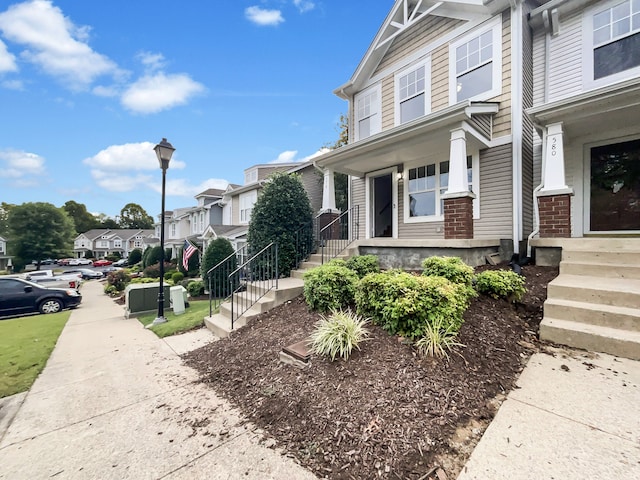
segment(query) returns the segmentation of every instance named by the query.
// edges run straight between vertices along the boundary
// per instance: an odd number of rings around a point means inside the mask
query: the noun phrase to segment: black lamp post
[[[160,243],[161,250],[160,263],[160,274],[158,300],[158,314],[151,325],[156,325],[167,322],[164,316],[164,289],[163,285],[164,275],[164,261],[165,251],[164,243],[165,221],[165,196],[166,174],[172,156],[175,149],[164,137],[161,142],[154,147],[162,173],[162,188],[161,195],[162,199],[161,212],[161,220]]]

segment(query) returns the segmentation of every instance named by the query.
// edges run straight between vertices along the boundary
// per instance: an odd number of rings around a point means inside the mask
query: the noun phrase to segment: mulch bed
[[[264,430],[280,449],[321,478],[342,479],[394,478],[403,479],[455,478],[506,394],[510,391],[529,357],[538,348],[537,333],[548,283],[558,274],[557,268],[524,266],[528,292],[522,302],[516,305],[482,296],[472,301],[458,339],[466,347],[457,349],[446,359],[421,358],[411,345],[375,326],[369,326],[370,338],[345,362],[312,356],[309,368],[301,369],[281,363],[278,356],[282,348],[305,339],[320,316],[309,311],[301,296],[256,318],[228,339],[212,343],[185,356],[185,361],[200,372],[202,381],[241,410],[248,420]],[[478,269],[501,268],[486,266]]]

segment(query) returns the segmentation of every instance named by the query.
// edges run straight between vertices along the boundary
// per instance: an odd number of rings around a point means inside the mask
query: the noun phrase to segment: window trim
[[[394,126],[404,125],[401,121],[400,96],[400,91],[399,82],[401,78],[422,67],[425,67],[425,95],[424,116],[428,115],[431,111],[431,55],[428,55],[419,61],[412,64],[394,74]],[[420,117],[404,123],[408,123],[422,117]]]
[[[611,0],[605,3],[594,5],[584,11],[582,20],[583,42],[582,62],[583,68],[583,84],[586,89],[590,89],[597,88],[640,76],[640,65],[636,67],[603,77],[599,79],[594,79],[594,16],[599,13],[612,8],[624,2],[624,0]],[[627,38],[625,36],[618,39]],[[640,35],[640,32],[635,33]]]
[[[409,209],[409,202],[408,173],[410,169],[434,164],[437,165],[437,173],[436,177],[439,182],[439,164],[444,161],[448,161],[445,159],[426,159],[428,160],[416,161],[405,165],[403,184],[403,221],[408,224],[415,223],[425,223],[440,222],[444,221],[444,212],[438,215],[411,217]],[[471,152],[467,152],[467,157],[471,156],[472,162],[472,169],[473,173],[471,185],[475,197],[473,200],[473,220],[480,220],[480,155],[478,149]],[[441,197],[439,184],[435,187],[436,197],[436,207],[439,208]]]
[[[502,94],[502,58],[503,54],[502,35],[502,18],[500,14],[481,26],[466,33],[455,41],[449,44],[449,105],[454,105],[458,103],[457,96],[456,51],[458,47],[471,41],[473,38],[478,37],[489,31],[493,32],[492,43],[493,47],[492,66],[492,82],[493,88],[489,90],[464,100],[465,101],[479,101],[488,100]]]
[[[252,211],[257,200],[257,190],[250,190],[250,191],[239,194],[239,224],[245,225],[250,223],[251,215]],[[251,204],[250,208],[243,208],[243,199],[249,199]],[[243,213],[245,213],[245,217],[247,217],[246,211],[249,210],[248,218],[243,219]]]
[[[354,97],[354,141],[357,141],[366,138],[368,138],[382,131],[382,87],[380,83],[377,83],[357,93]],[[360,119],[358,116],[358,101],[362,98],[373,93],[376,93],[377,99],[376,103],[377,109],[377,118],[374,126],[377,128],[371,128],[370,134],[365,137],[361,137],[359,129],[359,123]],[[369,118],[373,117],[371,114]]]

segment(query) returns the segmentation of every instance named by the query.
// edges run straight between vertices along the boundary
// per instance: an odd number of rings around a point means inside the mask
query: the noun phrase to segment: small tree
[[[229,259],[228,265],[214,273],[210,280],[207,274],[209,270],[234,253],[234,248],[228,240],[223,238],[217,238],[209,244],[202,258],[200,273],[207,289],[211,288],[215,296],[222,297],[226,297],[230,292],[230,285],[227,279],[228,274],[237,268],[237,258],[234,256]]]
[[[142,260],[142,253],[141,249],[137,248],[135,248],[129,253],[127,261],[128,265],[134,265],[138,263]]]
[[[143,268],[153,265],[157,264],[160,262],[162,255],[162,248],[159,246],[155,246],[146,250],[145,252],[146,258],[143,254]],[[165,257],[165,261],[167,260]],[[147,253],[148,250],[148,255]]]
[[[302,225],[308,225],[312,223],[312,212],[309,199],[299,176],[294,174],[276,173],[270,178],[254,206],[248,232],[248,242],[252,252],[257,252],[272,242],[278,242],[278,253],[279,271],[282,276],[288,276],[295,266],[296,258],[296,232]]]

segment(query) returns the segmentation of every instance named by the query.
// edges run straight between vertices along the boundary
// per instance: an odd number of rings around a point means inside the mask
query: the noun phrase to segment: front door
[[[372,208],[371,212],[372,226],[371,237],[393,237],[393,211],[394,207],[393,196],[393,177],[392,173],[382,175],[371,178],[371,191],[372,195],[371,202]]]
[[[591,233],[606,232],[640,232],[640,139],[590,148],[590,179],[589,218],[590,224],[589,229]]]

